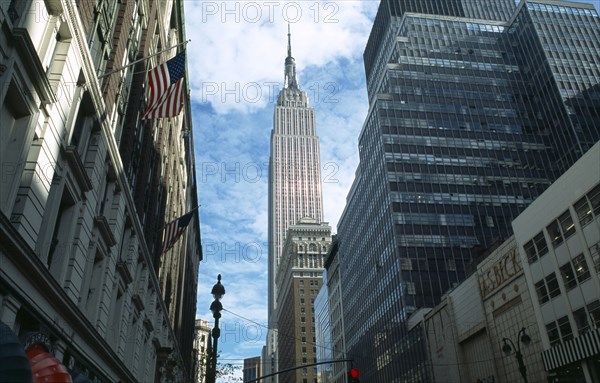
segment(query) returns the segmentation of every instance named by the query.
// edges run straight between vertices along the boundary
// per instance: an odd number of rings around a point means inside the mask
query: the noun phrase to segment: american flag
[[[176,219],[170,223],[164,228],[163,232],[162,253],[167,251],[174,245],[185,230],[190,222],[194,212],[194,209],[188,213]]]
[[[177,116],[181,110],[183,102],[184,77],[185,69],[185,51],[183,51],[171,59],[149,71],[148,78],[150,89],[150,94],[147,108],[143,115],[142,119],[151,119]]]

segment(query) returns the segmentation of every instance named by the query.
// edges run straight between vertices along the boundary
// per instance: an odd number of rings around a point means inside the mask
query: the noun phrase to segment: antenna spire
[[[288,21],[288,48],[287,57],[285,60],[285,83],[283,87],[293,89],[299,89],[296,78],[296,67],[295,60],[292,56],[291,49],[291,37],[290,24]]]

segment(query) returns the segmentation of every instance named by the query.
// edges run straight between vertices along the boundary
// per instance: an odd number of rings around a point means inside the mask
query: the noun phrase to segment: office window
[[[579,222],[582,227],[586,225],[593,220],[592,210],[590,206],[586,197],[585,196],[575,203],[574,208],[578,217]]]
[[[578,283],[581,283],[586,280],[590,278],[590,275],[588,267],[583,254],[581,254],[572,260],[573,267],[575,271],[576,276]]]
[[[538,300],[541,305],[549,300],[548,295],[548,293],[543,279],[535,283],[535,288],[538,296]]]
[[[551,322],[546,325],[546,329],[549,339],[551,347],[564,342],[573,339],[573,334],[572,329],[567,316],[565,316],[555,321]]]
[[[546,325],[546,330],[549,338],[550,344],[550,346],[554,346],[558,344],[560,344],[560,335],[557,327],[556,322],[550,322],[550,323]]]
[[[572,236],[575,232],[575,227],[570,214],[569,210],[566,210],[558,219],[559,223],[564,239],[567,239]]]
[[[557,281],[555,273],[552,273],[545,278],[545,279],[548,290],[548,294],[550,298],[551,299],[559,295],[560,295],[560,290],[559,285]]]
[[[557,220],[553,220],[551,224],[546,227],[546,230],[548,230],[548,235],[550,235],[550,239],[552,242],[552,246],[556,247],[555,248],[563,242],[563,237],[560,231],[559,225]]]
[[[573,339],[573,333],[567,316],[564,316],[557,321],[558,327],[560,331],[561,337],[562,342],[565,342],[571,339]]]
[[[600,242],[598,242],[590,247],[589,249],[593,263],[594,270],[598,273],[600,273]]]
[[[528,259],[529,264],[534,262],[548,253],[548,249],[546,241],[543,232],[539,232],[533,239],[529,241],[524,245],[524,249]]]
[[[578,330],[580,334],[586,332],[589,328],[588,315],[584,306],[581,308],[573,312],[573,316]]]
[[[587,194],[588,200],[589,198],[590,205],[595,216],[599,216],[600,214],[600,185],[598,185]]]
[[[575,274],[573,271],[572,264],[569,262],[564,265],[560,267],[561,274],[563,279],[563,282],[566,288],[566,290],[569,290],[577,286],[577,282],[575,278]]]
[[[596,328],[600,328],[600,300],[596,300],[586,306],[587,312],[589,313],[589,317],[588,317],[590,320],[592,325]]]

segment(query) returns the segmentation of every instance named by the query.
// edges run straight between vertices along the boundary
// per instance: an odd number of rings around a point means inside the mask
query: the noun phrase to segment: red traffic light
[[[360,375],[360,371],[358,369],[354,368],[353,367],[350,371],[350,377],[353,378],[358,378]]]

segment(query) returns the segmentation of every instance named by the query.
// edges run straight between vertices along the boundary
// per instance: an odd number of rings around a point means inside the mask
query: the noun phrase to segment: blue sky
[[[226,294],[222,301],[225,310],[221,319],[220,360],[241,366],[244,358],[260,355],[266,334],[267,316],[267,198],[269,145],[274,103],[283,81],[284,61],[287,51],[287,22],[291,25],[293,55],[296,59],[300,87],[308,93],[311,106],[316,109],[318,134],[320,138],[325,220],[330,224],[334,232],[358,163],[357,139],[368,109],[362,55],[379,1],[371,0],[315,1],[199,1],[185,0],[186,34],[191,41],[188,45],[188,72],[190,76],[201,226],[204,260],[200,265],[198,291],[197,317],[213,321],[209,308],[212,298],[210,292],[218,273],[222,274]],[[588,0],[593,4],[598,8],[598,0]]]

